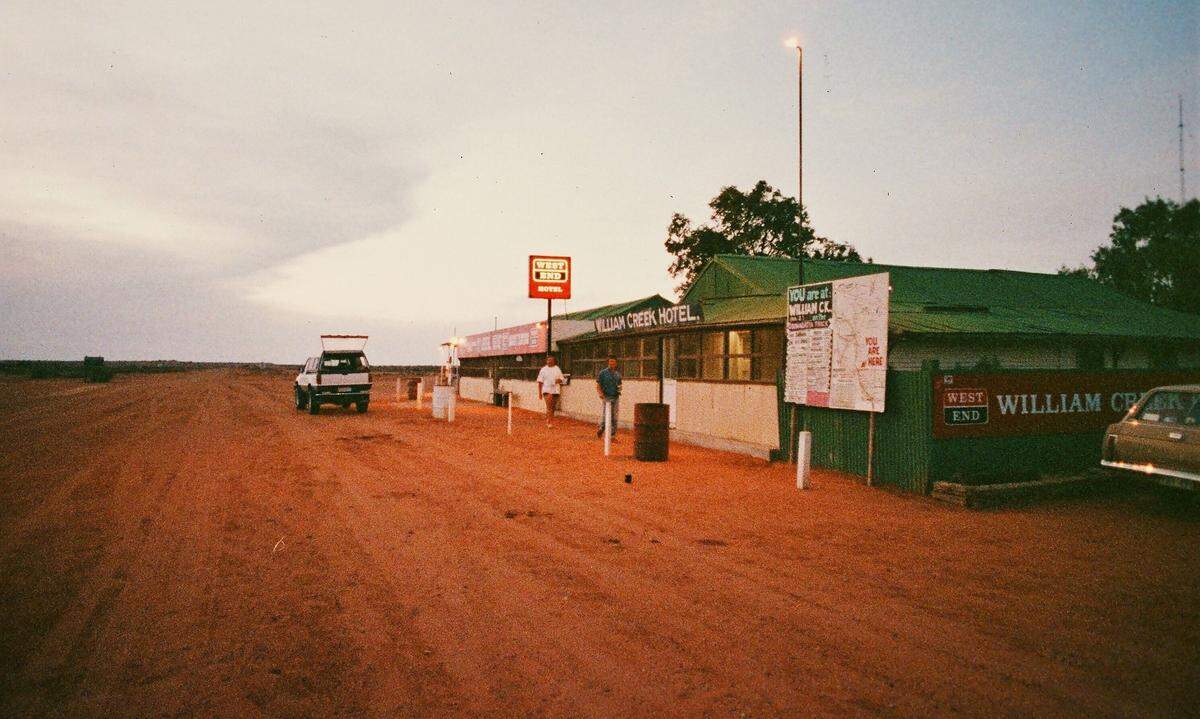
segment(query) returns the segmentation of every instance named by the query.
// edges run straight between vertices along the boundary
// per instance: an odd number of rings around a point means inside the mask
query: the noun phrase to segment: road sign
[[[529,297],[541,299],[569,299],[571,295],[571,257],[533,255],[529,257]]]

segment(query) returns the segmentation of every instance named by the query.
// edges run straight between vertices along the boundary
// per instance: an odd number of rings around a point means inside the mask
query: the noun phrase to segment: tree
[[[1200,313],[1200,200],[1194,199],[1181,206],[1169,200],[1158,198],[1146,201],[1133,210],[1122,208],[1114,218],[1110,240],[1111,244],[1098,247],[1091,256],[1092,267],[1062,268],[1059,273],[1089,277],[1129,295],[1160,306],[1193,313]]]
[[[682,295],[691,285],[701,268],[716,254],[733,254],[797,258],[814,257],[861,263],[861,257],[852,246],[817,236],[809,224],[807,213],[794,198],[786,197],[761,179],[746,193],[733,186],[724,187],[709,203],[712,213],[709,223],[696,227],[688,217],[678,213],[674,214],[669,225],[665,247],[675,258],[668,270],[673,277],[684,277],[677,289]]]

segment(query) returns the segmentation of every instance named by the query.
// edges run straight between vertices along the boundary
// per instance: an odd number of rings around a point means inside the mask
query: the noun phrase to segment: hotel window
[[[750,330],[736,330],[727,333],[727,379],[734,380],[748,381],[751,377],[751,363],[752,347]]]
[[[675,374],[678,378],[691,379],[700,379],[701,346],[700,333],[687,333],[677,336],[676,353],[676,367]]]
[[[784,358],[784,331],[777,328],[762,328],[753,330],[753,380],[763,382],[775,382]]]
[[[706,332],[701,335],[702,339],[702,378],[707,379],[724,379],[725,374],[725,332]]]
[[[655,337],[641,338],[641,355],[640,368],[642,377],[657,378],[659,374],[659,337]]]

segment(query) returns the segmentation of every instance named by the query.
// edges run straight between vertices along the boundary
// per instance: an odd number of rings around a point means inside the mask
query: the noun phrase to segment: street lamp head
[[[793,36],[784,41],[784,46],[794,49],[798,49],[800,46],[800,40],[797,36]]]

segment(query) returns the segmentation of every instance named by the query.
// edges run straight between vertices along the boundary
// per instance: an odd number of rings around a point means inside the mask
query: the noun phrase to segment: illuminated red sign
[[[569,299],[571,295],[571,257],[543,256],[534,255],[529,257],[529,297],[541,299]]]

